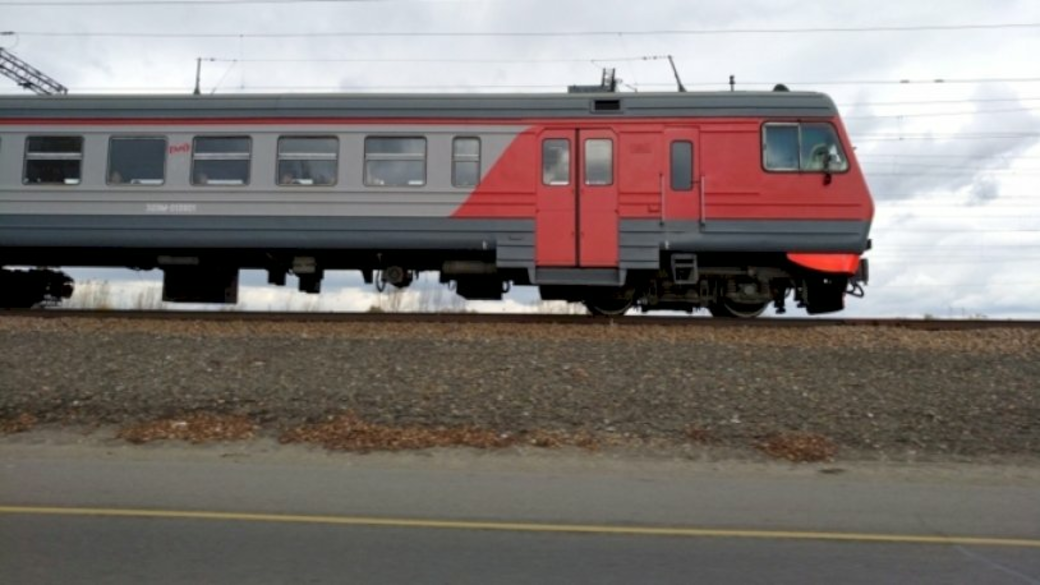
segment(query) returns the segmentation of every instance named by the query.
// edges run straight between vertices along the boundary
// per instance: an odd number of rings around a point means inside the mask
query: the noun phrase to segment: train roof
[[[106,95],[0,96],[0,119],[123,119],[146,118],[151,119],[322,118],[468,119],[589,118],[615,117],[632,118],[687,117],[834,117],[838,113],[833,101],[825,94],[813,92],[726,92],[525,94],[321,94],[215,95]]]

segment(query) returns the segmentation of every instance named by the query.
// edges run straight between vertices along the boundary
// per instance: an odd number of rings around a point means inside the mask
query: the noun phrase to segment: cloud
[[[999,195],[1000,184],[992,177],[993,173],[1007,170],[1008,161],[1012,161],[1040,142],[1040,117],[1008,87],[984,87],[973,93],[973,99],[982,100],[972,116],[932,116],[940,112],[966,112],[971,104],[955,104],[947,106],[928,106],[921,118],[889,119],[887,123],[878,123],[875,118],[868,130],[850,130],[853,140],[860,144],[857,154],[861,157],[872,192],[877,200],[903,200],[941,191],[952,192],[967,188],[977,193],[976,202],[993,201]],[[998,107],[984,105],[995,99],[1013,100],[999,103]],[[985,113],[993,109],[1000,109],[999,115]]]
[[[999,183],[991,177],[982,176],[977,178],[971,186],[970,191],[969,205],[981,205],[998,199],[999,195]]]

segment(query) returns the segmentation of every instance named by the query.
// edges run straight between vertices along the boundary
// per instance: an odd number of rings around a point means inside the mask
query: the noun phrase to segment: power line
[[[640,61],[645,58],[639,57],[593,58],[552,58],[530,59],[484,58],[424,58],[267,58],[247,59],[203,58],[208,61],[217,62],[251,64],[289,64],[312,63],[386,63],[419,64],[442,63],[478,64],[553,64],[596,63]]]
[[[560,89],[566,86],[566,81],[554,84],[433,84],[355,85],[306,86],[296,85],[277,85],[251,86],[237,93],[244,93],[260,91],[348,91],[421,90],[425,89],[440,90],[505,89]],[[893,80],[861,80],[825,81],[807,81],[785,82],[789,85],[796,84],[810,86],[837,85],[857,85],[878,84],[905,85],[907,81]],[[183,91],[183,87],[141,87],[119,86],[101,87],[81,86],[71,88],[77,91]],[[927,82],[930,83],[989,83],[1040,82],[1040,77],[1035,78],[982,78],[947,80],[943,82]],[[632,86],[638,88],[674,88],[674,83],[645,83]],[[721,82],[697,82],[683,83],[688,86],[707,87],[723,87],[725,83]],[[757,81],[744,83],[745,85],[772,86],[778,82]],[[862,116],[854,116],[848,118],[862,118]],[[869,117],[890,117],[884,115]]]
[[[942,154],[901,153],[868,152],[870,153],[857,154],[857,159],[881,157],[900,159],[910,158],[923,159],[949,159],[975,161],[975,162],[989,158],[998,158],[995,154],[988,157],[979,157],[968,154],[964,155]],[[1033,160],[1040,160],[1040,156],[1029,156],[1025,155],[1005,156],[1000,155],[999,159],[1014,160],[1024,159]]]
[[[988,248],[987,253],[991,253],[993,248],[1005,247],[1012,248],[1009,252],[1014,252],[1020,249],[1040,249],[1040,244],[1033,245],[1027,244],[990,244],[982,243],[981,245],[968,247],[964,246],[943,246],[941,251],[966,252],[975,252],[979,250]],[[891,247],[886,246],[882,243],[867,253],[872,255],[877,252],[881,251],[894,253],[897,250],[908,250],[912,251],[916,250],[933,251],[936,249],[934,245],[902,245]]]
[[[893,119],[912,118],[935,117],[944,117],[986,115],[1006,114],[1024,112],[1035,112],[1040,108],[1032,107],[987,109],[968,111],[946,112],[910,113],[898,114],[868,115],[860,115],[842,116],[844,120],[863,119]]]
[[[451,31],[366,31],[255,33],[236,33],[230,32],[196,33],[138,32],[114,31],[92,32],[20,31],[7,31],[7,34],[40,37],[92,37],[159,38],[284,38],[345,37],[470,37],[477,38],[500,37],[532,37],[536,38],[577,37],[662,36],[739,35],[895,32],[950,31],[1028,29],[1040,28],[1040,23],[997,23],[989,24],[933,25],[854,27],[704,29],[613,30],[609,31]],[[25,1],[24,6],[40,6],[46,3]],[[0,3],[12,7],[16,3]],[[184,2],[188,0],[166,0]]]
[[[1011,287],[1009,288],[1040,286],[1040,280],[1035,281],[1003,281],[982,283],[974,282],[964,283],[958,282],[936,283],[896,284],[875,284],[869,285],[872,290],[895,288],[903,288],[938,287],[949,288],[954,290],[964,288]]]
[[[854,142],[930,142],[950,140],[1005,140],[1011,138],[1040,138],[1040,133],[1030,133],[1026,132],[1016,133],[1010,132],[1008,133],[991,133],[959,134],[928,135],[924,134],[910,134],[902,135],[898,134],[878,135],[861,135],[853,138]]]
[[[924,234],[958,234],[967,235],[981,233],[1040,233],[1040,228],[1015,228],[1001,229],[997,228],[989,229],[965,228],[959,229],[911,229],[903,235]]]
[[[934,171],[922,172],[868,172],[864,173],[868,181],[875,177],[903,177],[926,178],[935,178],[956,176],[963,177],[969,174],[973,175],[984,172],[979,170],[971,170],[960,173]],[[1038,172],[1023,172],[1015,171],[1011,174],[1004,174],[1003,177],[1013,176],[1028,176],[1032,177],[1040,175]]]
[[[972,166],[945,164],[938,164],[939,161],[929,162],[908,162],[902,161],[892,158],[887,158],[884,160],[877,160],[871,155],[858,155],[857,158],[864,166],[908,168],[926,168],[960,170],[971,171],[987,171],[991,172],[998,171],[1010,171],[1015,172],[1024,170],[1026,171],[1035,170],[1040,171],[1040,167],[1013,168],[1004,166]],[[963,157],[964,162],[984,162],[981,158]]]
[[[25,7],[41,7],[58,6],[62,7],[135,6],[184,5],[209,5],[272,4],[336,4],[402,2],[425,2],[430,3],[452,1],[456,2],[477,0],[121,0],[88,0],[80,2],[71,0],[37,1],[16,0],[8,2],[0,2],[0,7],[10,6]]]
[[[1040,133],[1036,132],[1002,131],[994,131],[990,132],[974,132],[935,134],[917,132],[911,133],[865,133],[856,135],[861,138],[866,137],[897,138],[912,138],[916,137],[925,138],[944,138],[949,136],[970,137],[981,137],[985,138],[994,137],[1000,138],[1017,137],[1025,137],[1040,136]]]
[[[1034,208],[1040,205],[1040,196],[1021,198],[998,196],[990,200],[961,201],[954,203],[940,203],[932,201],[912,200],[894,201],[883,198],[875,201],[875,211],[879,213],[900,213],[909,209],[924,210],[936,213],[946,212],[946,217],[958,217],[969,220],[981,217],[996,217],[999,212],[1006,211],[1012,212],[1006,217],[1024,220],[1037,220],[1036,216],[1020,214],[1017,210],[1027,208]],[[1022,200],[1030,200],[1035,203],[1020,204],[1007,202],[1015,199]],[[966,215],[956,214],[950,214],[951,211],[962,211]],[[939,216],[930,214],[920,219],[926,219]]]
[[[945,196],[955,197],[959,196],[948,191],[930,192],[926,191],[922,193],[894,193],[886,192],[882,198],[876,201],[878,207],[905,204],[910,203],[909,199],[915,199],[924,207],[928,207],[940,204],[933,201],[920,201],[920,198],[929,197],[933,197],[937,194]],[[995,201],[1032,201],[1040,203],[1040,195],[1035,194],[1031,195],[1002,195]],[[958,202],[960,203],[950,204],[959,207],[968,206],[967,202]],[[995,206],[992,202],[986,206]]]
[[[970,215],[956,215],[949,213],[930,213],[920,220],[962,220],[968,222],[976,222],[994,220],[1004,221],[1011,220],[1023,220],[1021,213],[983,214],[978,213],[978,211],[983,211],[987,208],[978,206],[970,209],[973,211]],[[885,212],[879,209],[878,212]],[[893,212],[897,210],[892,209]]]
[[[892,101],[876,101],[844,102],[837,104],[843,107],[870,106],[881,107],[915,105],[928,105],[951,104],[1005,102],[1025,102],[1040,101],[1040,97],[1027,97],[1023,98],[978,98],[956,99],[920,100]]]
[[[941,84],[969,84],[992,83],[1025,83],[1040,82],[1040,77],[1007,77],[1005,78],[938,78],[932,79],[868,80],[843,80],[817,81],[813,80],[805,81],[784,81],[784,85],[889,85]],[[747,82],[737,82],[741,85],[772,85],[778,82],[754,81]],[[655,84],[659,85],[669,85],[667,84]]]
[[[1039,256],[1006,258],[977,257],[973,258],[960,258],[916,256],[913,260],[934,262],[940,261],[944,264],[960,264],[973,265],[980,264],[984,265],[999,264],[1034,263],[1040,260]],[[870,258],[877,258],[878,261],[884,260],[886,264],[914,265],[913,261],[898,262],[882,257],[877,257],[872,254]]]

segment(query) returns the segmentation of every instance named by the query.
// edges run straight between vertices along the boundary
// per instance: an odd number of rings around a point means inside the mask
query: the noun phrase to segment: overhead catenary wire
[[[1035,161],[1040,160],[1040,156],[994,154],[982,157],[972,154],[935,154],[901,153],[879,150],[872,150],[861,153],[857,153],[856,158],[862,162],[869,161],[873,164],[889,164],[906,160],[931,162],[958,161],[977,163],[989,160],[1007,163],[1020,160]],[[888,159],[881,162],[881,158]],[[917,164],[916,162],[906,164]]]
[[[1005,140],[1011,138],[1040,138],[1040,133],[978,133],[976,134],[957,134],[929,135],[919,134],[913,135],[909,134],[905,135],[894,134],[879,136],[865,136],[853,137],[853,141],[857,143],[868,142],[930,142],[953,141],[994,140]]]
[[[453,63],[466,64],[559,64],[624,62],[645,60],[645,57],[616,57],[604,58],[600,57],[578,58],[471,58],[448,57],[444,58],[417,57],[359,58],[252,58],[236,59],[212,57],[206,59],[216,62],[234,62],[246,64],[279,64],[328,63],[405,63],[426,64],[430,63],[447,64]]]
[[[210,6],[260,4],[279,4],[288,5],[311,4],[359,4],[400,3],[473,2],[479,0],[85,0],[81,1],[71,0],[14,0],[0,2],[0,8],[7,6],[22,7],[95,7],[108,6],[119,7],[188,5],[192,6],[203,5]]]
[[[459,91],[479,89],[548,89],[559,90],[568,84],[565,82],[556,83],[476,84],[457,83],[451,84],[404,84],[382,85],[326,85],[322,86],[276,85],[250,86],[240,93],[267,91],[399,91],[422,90]],[[904,85],[909,82],[898,80],[835,80],[833,81],[787,81],[788,85],[820,86],[835,85],[877,84]],[[112,86],[77,86],[69,89],[77,91],[182,91],[184,87]],[[926,83],[959,83],[972,84],[995,83],[1040,83],[1040,77],[1035,78],[991,78],[955,79],[944,81],[930,81]],[[725,82],[701,81],[703,82],[683,82],[685,86],[717,87],[721,90],[725,86]],[[661,83],[633,85],[637,88],[674,88],[674,83]],[[745,85],[764,86],[772,86],[780,82],[754,81]]]
[[[915,106],[925,106],[945,104],[995,103],[1006,102],[1031,102],[1040,101],[1040,97],[1013,97],[1009,98],[971,98],[949,99],[909,100],[883,101],[869,101],[839,102],[838,105],[842,107],[859,107],[863,106],[876,107]]]
[[[973,116],[978,115],[999,115],[1026,112],[1035,112],[1040,111],[1040,106],[1035,107],[1027,107],[973,110],[966,110],[951,112],[920,112],[889,114],[853,115],[841,116],[846,120],[873,119],[891,119],[914,118],[939,117]]]
[[[30,37],[98,37],[151,38],[285,38],[344,37],[428,37],[487,38],[506,37],[553,38],[647,36],[753,35],[794,34],[872,33],[883,32],[905,33],[927,31],[952,31],[1030,29],[1040,29],[1040,22],[1020,22],[1014,23],[884,26],[834,27],[666,29],[642,30],[581,30],[559,31],[436,31],[422,30],[400,31],[375,31],[365,30],[343,31],[253,32],[216,32],[176,33],[159,31],[141,32],[119,31],[62,31],[40,30],[5,31],[5,34],[14,34]],[[47,2],[33,1],[17,5],[40,6]],[[16,4],[0,2],[0,6]]]

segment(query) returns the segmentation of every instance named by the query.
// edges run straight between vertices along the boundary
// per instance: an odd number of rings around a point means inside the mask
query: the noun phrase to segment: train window
[[[426,182],[426,139],[419,137],[366,137],[365,142],[365,158],[364,181],[367,186],[423,186]]]
[[[337,180],[337,166],[339,147],[338,137],[280,137],[278,143],[278,184],[298,186],[323,186],[334,185]]]
[[[479,138],[454,138],[453,143],[452,184],[456,187],[472,187],[478,184],[480,176],[480,154],[481,146]]]
[[[801,171],[817,171],[842,172],[848,170],[848,162],[839,143],[834,127],[825,123],[805,123],[800,126],[801,132],[800,142],[801,146]]]
[[[801,123],[765,124],[763,132],[764,165],[767,170],[776,171],[842,172],[848,170],[848,162],[833,126],[826,123]]]
[[[795,171],[799,170],[799,129],[797,124],[769,124],[764,127],[764,161],[766,170],[782,170]]]
[[[165,138],[112,137],[109,142],[109,154],[107,182],[111,185],[163,185],[165,176],[166,148],[167,142]]]
[[[27,138],[23,184],[53,184],[78,185],[81,181],[83,150],[83,138],[76,136],[39,136]]]
[[[671,143],[670,160],[670,173],[671,189],[674,191],[690,191],[693,187],[693,144],[688,141],[674,141]]]
[[[587,139],[585,143],[584,159],[585,163],[585,184],[593,186],[611,185],[613,181],[613,141],[609,139]]]
[[[248,184],[250,175],[251,138],[238,136],[209,136],[205,137],[196,137],[193,142],[192,184],[199,186],[231,186]]]
[[[558,186],[570,184],[570,141],[566,139],[548,139],[543,142],[543,181],[544,185]]]

